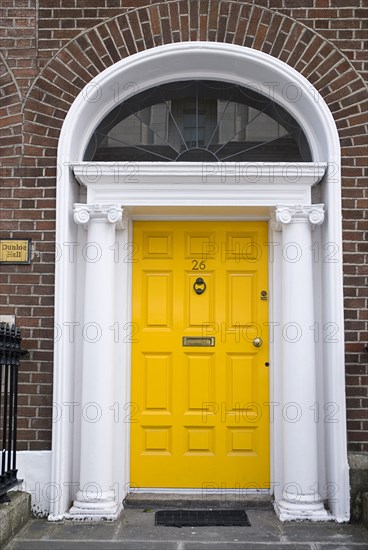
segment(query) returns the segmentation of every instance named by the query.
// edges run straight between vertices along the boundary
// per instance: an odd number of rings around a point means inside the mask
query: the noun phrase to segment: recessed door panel
[[[162,455],[167,456],[171,455],[171,427],[150,427],[142,425],[141,428],[143,439],[142,451],[142,455],[155,455],[153,456]]]
[[[228,427],[228,455],[247,455],[255,453],[255,432],[257,428],[249,427]]]
[[[235,353],[231,353],[227,355],[227,369],[226,373],[227,393],[227,406],[229,410],[237,411],[241,408],[243,412],[248,404],[254,401],[254,385],[257,378],[257,367],[256,354]]]
[[[146,305],[146,317],[146,326],[152,328],[169,328],[171,324],[172,306],[172,284],[171,273],[165,272],[146,272],[144,275],[144,298]]]
[[[195,260],[202,259],[208,257],[208,255],[212,255],[216,247],[215,241],[215,237],[214,233],[208,231],[202,232],[189,231],[185,233],[185,257],[189,259]],[[195,270],[196,266],[196,263],[192,261],[192,266]],[[200,269],[199,265],[197,266]]]
[[[226,284],[227,300],[227,328],[232,329],[238,328],[254,322],[256,313],[255,310],[255,291],[256,283],[255,279],[256,275],[251,272],[238,271],[236,272],[227,272]]]
[[[143,377],[144,387],[144,407],[143,412],[151,413],[159,411],[162,412],[164,411],[169,413],[171,408],[172,388],[171,354],[148,354],[144,354],[145,368],[145,376]]]
[[[210,354],[187,354],[187,368],[185,386],[187,389],[188,403],[186,412],[197,411],[202,412],[204,403],[211,402],[215,399],[214,385],[215,383],[214,378],[215,358],[214,356],[214,352]]]
[[[227,232],[226,237],[226,247],[223,256],[225,261],[231,259],[238,263],[246,261],[250,263],[256,262],[261,259],[263,250],[262,247],[258,241],[258,236],[257,232]]]
[[[142,257],[148,259],[171,259],[172,257],[173,236],[172,232],[152,232],[148,231],[143,234],[142,238],[143,242],[143,250]]]
[[[214,314],[216,298],[214,294],[214,281],[213,283],[214,274],[210,273],[201,274],[201,275],[191,272],[186,274],[186,289],[184,297],[187,303],[184,306],[184,312],[187,317],[186,322],[186,328],[194,327],[201,330],[204,325],[214,323]],[[199,290],[205,289],[199,301],[198,295],[194,290],[197,280],[202,280],[204,283],[197,283]]]

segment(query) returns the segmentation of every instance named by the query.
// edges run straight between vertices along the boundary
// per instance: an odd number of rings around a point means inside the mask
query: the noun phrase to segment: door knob
[[[262,339],[257,337],[253,340],[253,344],[255,347],[259,347],[263,344],[263,340]]]

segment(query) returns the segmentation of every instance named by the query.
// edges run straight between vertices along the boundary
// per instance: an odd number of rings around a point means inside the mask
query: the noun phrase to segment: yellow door
[[[133,265],[133,321],[137,328],[132,348],[132,398],[134,413],[131,418],[131,486],[171,488],[268,488],[269,484],[268,325],[268,300],[267,222],[134,222],[134,242],[137,251]]]

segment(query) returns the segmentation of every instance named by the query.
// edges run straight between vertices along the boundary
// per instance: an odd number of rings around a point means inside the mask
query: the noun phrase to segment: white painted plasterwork
[[[104,163],[90,162],[72,162],[71,166],[78,182],[87,188],[87,203],[119,201],[126,207],[149,206],[183,206],[187,205],[198,206],[202,205],[213,206],[272,206],[285,201],[291,204],[306,204],[311,202],[311,187],[322,180],[328,163],[260,163],[239,162],[235,163],[159,162],[108,162]]]
[[[313,253],[312,228],[322,224],[324,220],[324,205],[301,206],[293,207],[283,205],[276,208],[273,229],[282,232],[283,259],[281,269],[281,318],[284,335],[281,344],[281,364],[282,374],[281,405],[283,412],[281,425],[283,453],[283,485],[282,498],[275,502],[276,510],[281,520],[296,519],[327,520],[329,516],[325,509],[319,487],[318,442],[317,423],[313,412],[317,399],[315,336],[311,328],[316,321],[314,308]]]
[[[345,522],[349,516],[349,486],[346,443],[341,244],[341,209],[338,135],[331,115],[322,98],[306,79],[280,61],[260,52],[227,44],[195,42],[163,46],[134,55],[114,65],[96,77],[76,99],[67,116],[61,132],[58,154],[56,299],[55,320],[59,334],[55,346],[54,401],[64,412],[54,424],[51,480],[61,493],[51,502],[49,519],[56,520],[66,516],[70,508],[70,486],[82,489],[85,455],[81,441],[81,428],[85,413],[82,396],[85,389],[85,361],[86,283],[90,269],[86,245],[91,244],[89,233],[73,221],[73,205],[80,202],[80,188],[74,178],[87,188],[87,201],[94,208],[115,204],[131,219],[270,219],[276,206],[301,208],[310,206],[310,186],[321,178],[327,166],[321,185],[321,201],[325,204],[326,220],[311,234],[311,221],[301,224],[306,232],[301,243],[312,242],[313,250],[312,272],[309,281],[313,304],[315,364],[311,367],[314,372],[316,401],[320,414],[314,430],[306,429],[312,438],[314,492],[318,497],[318,515],[306,506],[289,508],[291,496],[284,489],[291,481],[285,453],[290,446],[280,407],[276,408],[271,424],[271,477],[276,506],[281,519],[304,518],[327,519],[320,502],[327,499],[333,519]],[[221,180],[222,167],[213,162],[205,165],[152,163],[131,163],[138,168],[138,181],[131,181],[136,175],[126,163],[87,168],[82,162],[86,146],[95,127],[115,105],[134,93],[162,83],[188,78],[217,79],[252,87],[267,95],[272,85],[273,98],[291,112],[308,138],[314,162],[304,167],[315,175],[296,178],[297,166],[286,168],[279,164],[274,182],[256,178],[258,168],[229,162],[225,181]],[[115,231],[114,258],[108,269],[114,268],[114,281],[95,290],[93,294],[109,292],[108,302],[111,308],[111,292],[114,298],[111,326],[114,339],[112,406],[112,448],[93,448],[93,452],[104,456],[111,465],[115,503],[121,501],[129,489],[130,351],[130,263],[134,254],[132,247],[132,225],[129,221],[127,231]],[[272,247],[270,265],[270,321],[279,324],[285,300],[282,296],[284,235],[298,223],[283,224],[282,234],[270,228],[270,241],[279,246]],[[271,401],[281,403],[283,396],[293,394],[286,392],[281,327],[276,325],[271,350]],[[64,403],[75,403],[73,421],[69,419],[70,405]],[[338,337],[331,337],[329,330],[332,323]],[[334,416],[330,415],[329,405],[336,406]],[[305,465],[310,457],[304,456],[299,458]],[[292,89],[298,94],[291,97]]]
[[[116,242],[115,229],[123,229],[123,212],[119,204],[103,205],[74,204],[74,221],[87,230],[87,242],[85,246],[98,251],[98,255],[90,256],[86,263],[84,286],[84,306],[83,327],[89,327],[89,333],[85,331],[83,343],[81,408],[82,412],[80,423],[80,455],[79,486],[70,513],[73,518],[116,519],[122,508],[121,502],[115,500],[113,467],[114,425],[110,412],[114,402],[115,368],[115,347],[114,334],[110,327],[113,322],[115,313],[115,269],[112,251]]]

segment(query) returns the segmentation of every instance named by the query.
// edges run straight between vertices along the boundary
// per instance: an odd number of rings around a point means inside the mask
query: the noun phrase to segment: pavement
[[[153,507],[147,507],[138,502],[131,507],[126,507],[117,521],[100,523],[67,521],[51,523],[44,519],[31,519],[12,541],[3,550],[151,550],[221,550],[225,549],[280,550],[368,550],[368,530],[361,525],[339,524],[334,522],[314,523],[306,521],[281,523],[270,506],[253,506],[251,502],[246,509],[251,527],[173,527],[155,526],[155,509],[164,509],[155,502]]]

